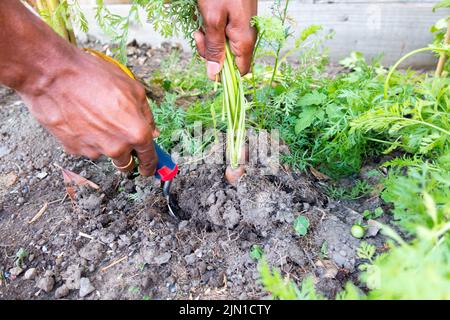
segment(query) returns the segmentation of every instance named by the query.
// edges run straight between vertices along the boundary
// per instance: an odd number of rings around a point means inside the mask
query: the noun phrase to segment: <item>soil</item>
[[[171,189],[186,219],[177,221],[170,217],[160,186],[154,179],[118,174],[106,157],[96,161],[68,156],[56,141],[30,115],[25,105],[13,91],[0,86],[0,299],[259,299],[269,297],[259,283],[257,263],[249,254],[254,245],[261,246],[270,265],[279,269],[283,275],[298,282],[311,275],[318,290],[331,299],[350,279],[358,284],[356,250],[361,242],[350,234],[351,225],[362,218],[360,212],[380,206],[379,197],[367,197],[351,202],[335,202],[322,191],[317,176],[293,172],[284,167],[276,176],[263,175],[257,167],[249,168],[235,188],[224,181],[225,166],[180,163],[180,172]],[[130,51],[130,63],[137,75],[148,76],[174,46],[168,45],[155,49],[135,44]],[[78,188],[75,202],[68,198],[59,166],[77,173],[100,186],[99,190],[86,187]],[[311,223],[306,236],[297,236],[292,223],[300,215],[306,216]],[[384,239],[378,235],[363,240],[376,245],[382,251]],[[46,203],[47,208],[35,222],[28,223]],[[26,253],[22,259],[16,257],[22,247]],[[97,43],[89,43],[94,47],[108,50]],[[190,54],[182,54],[186,62]],[[153,91],[154,99],[161,95]]]

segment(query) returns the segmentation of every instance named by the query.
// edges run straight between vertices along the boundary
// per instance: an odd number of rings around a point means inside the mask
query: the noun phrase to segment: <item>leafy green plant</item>
[[[88,30],[87,21],[76,0],[27,0],[27,3],[30,4],[41,17],[55,32],[68,41],[76,45],[76,40],[72,23],[73,20],[79,28],[85,32]]]
[[[443,155],[433,162],[432,161],[417,163],[408,167],[406,175],[401,173],[404,165],[393,167],[391,172],[384,182],[386,188],[382,193],[382,197],[386,202],[395,204],[392,213],[394,218],[401,227],[411,233],[417,232],[417,226],[431,226],[435,221],[440,222],[448,220],[448,214],[446,213],[449,209],[448,199],[450,199],[450,154],[448,153]],[[436,201],[437,205],[436,213],[433,219],[429,214],[429,210],[424,199],[429,199],[430,197]]]
[[[260,280],[265,290],[271,293],[273,299],[286,300],[322,300],[325,298],[315,290],[314,284],[312,278],[306,278],[301,285],[299,289],[293,281],[287,279],[283,279],[279,271],[276,269],[271,270],[264,256],[260,261],[258,267],[260,274]]]
[[[364,273],[360,277],[361,280],[366,283],[367,287],[370,289],[375,289],[379,287],[380,279],[379,280],[380,275],[380,271],[379,267],[373,264],[375,256],[376,250],[375,246],[363,241],[358,249],[356,253],[358,258],[368,261],[362,264],[357,268]]]
[[[199,59],[194,58],[185,64],[182,61],[180,53],[177,49],[168,54],[161,62],[161,66],[153,73],[150,82],[154,84],[159,85],[166,91],[172,93],[176,93],[178,98],[193,97],[203,95],[210,95],[215,86],[206,78],[206,69],[203,63],[200,63]]]
[[[254,260],[258,261],[262,258],[264,253],[262,248],[258,245],[253,245],[251,250],[250,253],[250,257]]]
[[[418,237],[410,243],[403,241],[400,236],[388,227],[384,227],[384,232],[394,238],[399,245],[391,244],[392,248],[388,254],[383,254],[376,257],[370,270],[376,270],[376,284],[368,295],[370,299],[436,299],[447,300],[450,296],[450,279],[448,275],[450,271],[449,255],[450,249],[449,238],[450,222],[444,223],[436,223],[430,228],[419,226],[417,232]],[[429,204],[430,216],[434,216],[435,204]],[[373,281],[375,276],[368,274],[363,275],[367,280]]]
[[[300,236],[304,236],[307,234],[310,224],[309,220],[307,217],[303,216],[298,216],[294,221],[294,222],[293,226],[296,233]]]
[[[197,101],[191,104],[186,109],[176,104],[179,96],[175,93],[166,93],[163,101],[159,104],[153,101],[149,101],[156,122],[161,133],[158,139],[158,143],[167,150],[171,150],[174,146],[179,145],[187,155],[195,155],[202,151],[214,138],[213,132],[207,132],[206,129],[214,124],[221,128],[225,127],[217,115],[220,111],[220,100],[213,100]],[[200,129],[200,136],[196,135]],[[213,112],[213,118],[210,116]]]
[[[21,267],[22,267],[24,263],[24,260],[27,256],[28,258],[28,253],[24,248],[20,248],[16,253],[15,258],[16,258],[15,262],[16,266]]]
[[[365,294],[351,283],[347,283],[343,291],[337,293],[336,300],[356,300],[367,299],[371,300],[390,299],[431,299],[448,300],[450,296],[450,280],[448,276],[450,272],[450,222],[438,220],[437,215],[438,205],[432,197],[427,197],[423,201],[428,209],[427,213],[434,222],[430,227],[417,225],[417,238],[409,243],[403,240],[401,236],[391,228],[385,225],[382,229],[384,234],[391,239],[389,244],[391,248],[388,252],[376,255],[375,247],[363,241],[357,251],[358,258],[365,260],[359,267],[362,272],[360,279],[369,288],[369,292]],[[283,299],[298,299],[305,296],[301,296],[298,288],[294,282],[283,278],[277,270],[271,271],[266,261],[262,259],[260,265],[260,272],[263,286],[274,298]],[[314,291],[310,291],[314,294],[306,295],[307,299],[318,299],[323,298]],[[446,210],[447,218],[450,213],[450,209],[447,204]],[[308,287],[314,289],[310,282]]]
[[[328,249],[329,251],[328,242],[326,241],[324,241],[321,247],[320,252],[320,258],[323,259],[328,259]]]
[[[359,199],[367,195],[372,189],[372,188],[366,181],[362,180],[357,180],[352,187],[342,187],[330,185],[323,185],[326,193],[332,198],[336,200],[354,200]]]
[[[378,207],[376,209],[372,211],[368,210],[364,210],[364,211],[362,214],[365,219],[376,219],[382,216],[384,212],[382,208]]]
[[[114,51],[118,60],[125,64],[127,58],[126,53],[126,47],[130,25],[134,23],[140,24],[141,19],[140,14],[140,10],[145,11],[146,19],[152,23],[156,31],[160,32],[163,36],[169,36],[180,33],[187,36],[192,41],[192,34],[198,27],[201,22],[201,16],[198,11],[196,4],[197,0],[171,0],[169,6],[164,0],[132,0],[130,8],[127,14],[123,16],[113,13],[106,7],[103,0],[96,0],[95,17],[98,24],[116,46]]]

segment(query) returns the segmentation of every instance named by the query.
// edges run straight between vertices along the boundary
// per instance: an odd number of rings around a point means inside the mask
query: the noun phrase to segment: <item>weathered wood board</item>
[[[439,10],[433,14],[432,7],[439,1],[433,0],[291,0],[289,16],[297,21],[295,28],[297,32],[310,24],[319,24],[323,26],[325,31],[333,31],[335,35],[326,45],[330,51],[331,61],[338,61],[353,51],[360,51],[370,58],[383,53],[385,65],[392,63],[409,51],[425,46],[432,41],[432,36],[428,30],[438,19],[450,15],[450,10]],[[134,38],[141,42],[145,42],[158,46],[164,39],[155,32],[149,23],[142,26],[132,26],[130,32],[130,40]],[[430,67],[435,64],[436,60],[431,54],[423,54],[411,58],[407,64],[419,68]],[[90,34],[106,40],[106,38],[94,22],[94,13],[91,5],[83,5],[90,23]],[[260,14],[269,14],[272,1],[259,1]],[[121,14],[126,14],[128,5],[110,5],[111,11]],[[180,42],[185,48],[189,49],[188,43],[180,38],[175,38],[171,41]],[[116,2],[121,0],[111,0]]]

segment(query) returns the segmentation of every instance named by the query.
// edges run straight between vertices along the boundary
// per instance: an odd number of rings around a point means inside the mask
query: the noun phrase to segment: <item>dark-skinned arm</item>
[[[62,38],[17,0],[0,0],[0,83],[17,91],[37,120],[61,142],[67,152],[95,159],[102,155],[112,158],[118,167],[123,167],[130,163],[131,154],[135,152],[139,159],[139,172],[144,175],[154,175],[157,160],[152,141],[157,132],[149,106],[147,102],[144,88],[138,82],[131,79],[114,65],[76,48]],[[122,171],[132,169],[131,165]]]

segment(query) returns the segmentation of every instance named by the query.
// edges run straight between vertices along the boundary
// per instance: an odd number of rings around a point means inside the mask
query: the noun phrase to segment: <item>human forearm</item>
[[[134,164],[132,154],[136,153],[139,160],[139,172],[144,175],[152,175],[155,170],[157,159],[152,140],[158,134],[145,94],[145,90],[137,81],[133,80],[115,65],[79,50],[54,32],[43,22],[26,9],[18,0],[0,0],[0,82],[18,91],[31,112],[41,124],[60,140],[67,152],[95,159],[103,154],[113,159],[114,163],[123,171],[133,170]]]
[[[42,21],[21,4],[19,0],[2,0],[0,3],[0,83],[10,87],[16,90],[20,93],[34,93],[40,91],[57,78],[57,75],[68,70],[63,70],[67,64],[63,64],[62,61],[67,61],[76,55],[76,49],[55,33]]]

